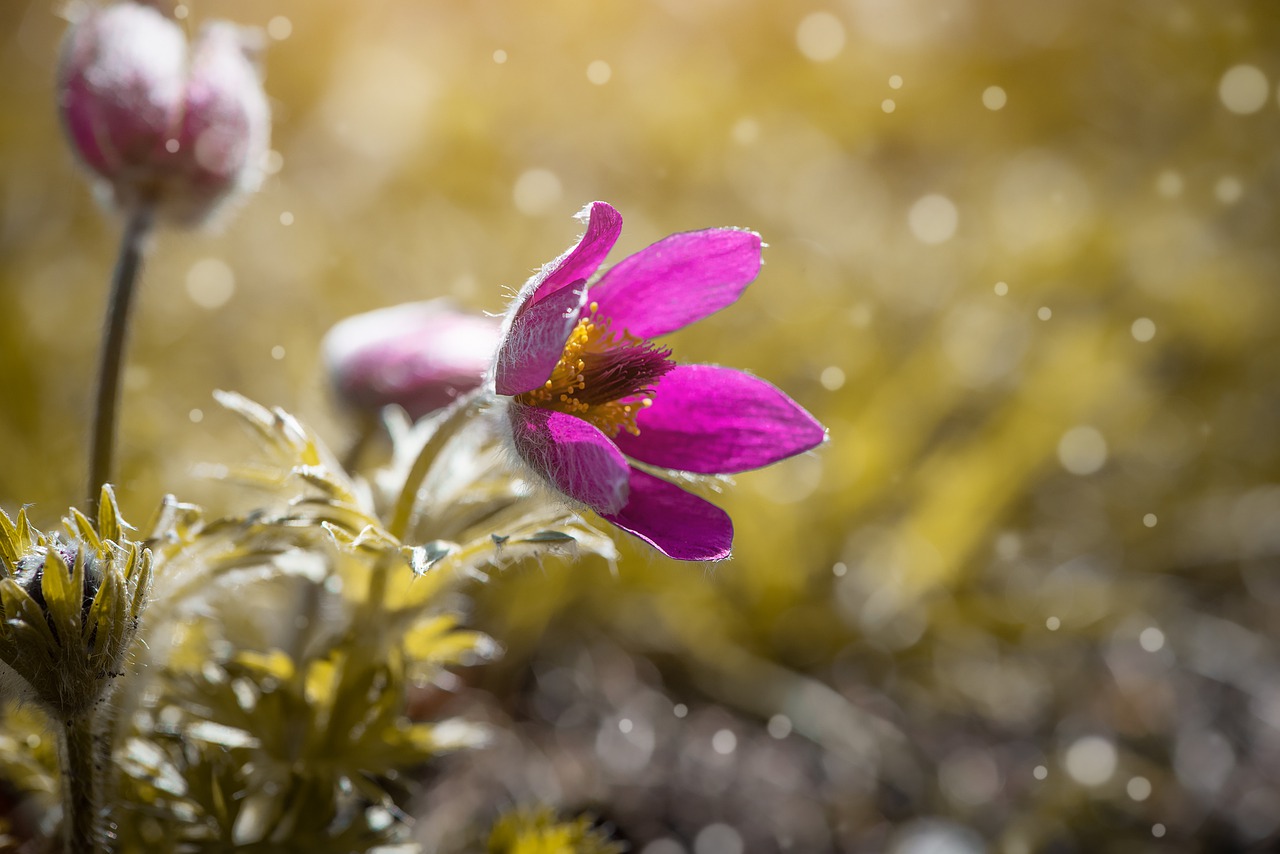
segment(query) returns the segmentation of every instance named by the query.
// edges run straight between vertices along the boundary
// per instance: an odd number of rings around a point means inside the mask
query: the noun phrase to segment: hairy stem
[[[128,216],[112,278],[105,328],[100,355],[96,400],[90,452],[88,502],[91,511],[95,512],[102,486],[111,479],[113,469],[120,379],[133,294],[141,267],[144,243],[153,221],[152,210],[144,205],[134,209]]]
[[[351,444],[343,455],[341,461],[344,471],[350,474],[355,474],[364,453],[373,438],[380,428],[380,422],[376,416],[363,413],[360,417],[356,435]]]
[[[90,709],[62,722],[60,745],[61,786],[63,811],[62,832],[62,851],[66,854],[95,854],[106,851],[99,821],[100,799],[104,772],[107,765],[106,757],[101,755],[106,743],[95,736],[93,713]]]
[[[437,456],[451,437],[455,434],[468,417],[472,415],[482,397],[481,392],[476,391],[456,400],[443,416],[440,422],[417,456],[399,494],[388,530],[396,539],[403,539],[410,528],[419,490]]]

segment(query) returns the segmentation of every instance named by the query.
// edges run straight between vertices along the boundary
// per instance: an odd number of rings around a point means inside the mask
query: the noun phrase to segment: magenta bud
[[[344,319],[329,330],[322,344],[325,363],[336,392],[343,403],[359,411],[375,412],[390,404],[399,404],[414,420],[446,406],[458,396],[479,386],[484,380],[500,336],[501,325],[498,319],[460,311],[443,299],[384,308]]]
[[[260,42],[253,32],[222,21],[206,24],[191,50],[179,25],[151,6],[127,2],[90,10],[66,35],[59,73],[59,107],[73,148],[84,164],[105,182],[116,205],[124,209],[153,204],[160,216],[186,226],[203,222],[222,204],[259,186],[270,139],[270,111],[253,57]]]

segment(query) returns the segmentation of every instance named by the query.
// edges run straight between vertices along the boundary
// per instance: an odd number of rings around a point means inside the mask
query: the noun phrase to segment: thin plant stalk
[[[128,214],[112,279],[101,351],[90,453],[88,492],[88,504],[93,515],[103,485],[111,480],[114,464],[121,373],[133,296],[141,268],[145,241],[153,223],[153,212],[148,205],[139,205]]]
[[[62,851],[66,854],[88,854],[105,851],[103,847],[104,837],[100,826],[101,792],[107,758],[101,754],[103,745],[95,734],[94,715],[92,710],[77,715],[62,723],[59,744],[63,817],[62,824]]]
[[[365,413],[360,416],[356,436],[342,458],[341,463],[345,472],[352,475],[356,472],[365,451],[380,428],[381,423],[377,416]]]
[[[474,412],[482,398],[480,389],[456,400],[444,414],[435,431],[425,443],[415,460],[394,506],[392,518],[387,531],[398,539],[403,539],[411,527],[419,490],[437,456],[448,441]]]

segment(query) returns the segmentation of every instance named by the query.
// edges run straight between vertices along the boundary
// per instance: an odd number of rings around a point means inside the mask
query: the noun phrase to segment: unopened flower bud
[[[501,331],[497,319],[456,310],[443,299],[388,307],[348,318],[335,325],[324,338],[323,353],[331,381],[341,401],[356,410],[375,412],[388,405],[399,404],[415,419],[446,406],[460,394],[480,386],[491,361]]]
[[[270,138],[270,111],[253,57],[261,41],[253,32],[222,21],[206,24],[190,51],[181,27],[152,6],[127,2],[90,10],[66,35],[59,72],[59,106],[72,147],[85,165],[104,181],[116,206],[126,209],[152,204],[163,218],[186,226],[204,222],[222,204],[259,186]]]
[[[84,713],[108,692],[115,677],[120,674],[150,588],[152,553],[124,535],[127,527],[120,516],[110,487],[104,487],[96,527],[75,510],[65,522],[68,535],[42,533],[29,524],[22,510],[14,521],[0,510],[0,661],[24,683],[32,698],[61,721]]]
[[[88,619],[88,612],[102,580],[102,562],[91,551],[82,554],[78,544],[68,543],[55,534],[51,545],[44,547],[36,546],[18,559],[13,577],[42,611],[47,611],[48,605],[43,592],[44,577],[50,560],[48,552],[52,550],[66,567],[75,567],[77,560],[83,561],[84,587],[81,605],[81,619]]]

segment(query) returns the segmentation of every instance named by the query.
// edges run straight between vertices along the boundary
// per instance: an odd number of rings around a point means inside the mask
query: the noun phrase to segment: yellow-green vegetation
[[[550,810],[533,811],[512,811],[501,818],[493,828],[488,843],[488,854],[621,854],[625,849],[620,845],[610,842],[607,836],[593,828],[589,819],[584,817],[562,822]]]
[[[381,844],[383,831],[452,851],[504,803],[548,803],[565,816],[595,809],[635,851],[914,851],[932,844],[954,852],[1266,850],[1280,831],[1277,533],[1280,528],[1280,279],[1278,15],[1259,3],[958,0],[536,2],[233,0],[189,4],[191,27],[213,13],[268,27],[267,86],[275,111],[272,176],[219,235],[163,233],[144,272],[123,395],[117,492],[129,519],[178,494],[146,541],[156,560],[155,597],[116,756],[133,805],[121,835],[132,845],[320,850],[324,833],[343,851]],[[737,224],[764,235],[766,267],[737,307],[676,336],[681,359],[743,366],[785,389],[831,429],[828,445],[716,494],[736,520],[735,558],[711,571],[661,561],[628,542],[615,563],[598,535],[552,515],[502,520],[513,540],[494,543],[473,506],[415,507],[395,534],[396,479],[347,479],[321,448],[345,448],[354,430],[329,403],[316,345],[329,325],[356,311],[444,294],[488,312],[566,240],[567,217],[596,197],[616,204],[628,220],[617,258],[673,231]],[[62,22],[37,0],[0,7],[0,506],[45,526],[84,488],[81,449],[104,282],[119,228],[101,217],[60,143],[51,89]],[[5,717],[0,768],[24,792],[56,794],[50,746],[26,708]],[[590,558],[521,564],[481,587],[470,574],[564,544],[545,532],[569,530]],[[242,442],[210,393],[226,387],[297,414],[303,422],[229,398],[259,436]],[[406,475],[428,434],[370,448],[371,467]],[[486,722],[490,748],[437,758],[456,741],[453,716]],[[512,500],[496,447],[476,481],[499,503]],[[506,655],[482,669],[448,669],[496,650]],[[231,471],[266,490],[228,489]],[[446,706],[431,681],[459,690]]]
[[[0,660],[24,684],[16,693],[28,696],[60,722],[88,713],[110,691],[114,679],[122,675],[127,651],[134,638],[151,583],[151,552],[125,536],[128,526],[121,517],[110,486],[103,488],[96,527],[74,507],[64,522],[66,536],[46,534],[30,526],[25,508],[18,511],[16,522],[0,509]]]
[[[121,539],[122,523],[109,487],[100,505],[102,539],[76,510],[66,527],[85,544],[72,572],[58,553],[59,542],[31,529],[24,509],[15,522],[0,514],[0,557],[15,595],[6,597],[7,632],[48,632],[42,606],[59,635],[42,646],[20,634],[0,651],[57,721],[84,712],[84,702],[67,711],[45,699],[69,693],[44,690],[43,677],[71,678],[79,671],[37,657],[43,648],[71,650],[61,624],[80,621],[81,588],[89,554],[103,593],[115,591],[111,567],[145,590],[151,576],[136,580],[139,553],[147,571],[153,554],[159,571],[146,614],[145,641],[134,645],[129,668],[114,658],[98,678],[121,677],[114,713],[86,731],[110,751],[119,770],[102,781],[100,794],[120,850],[364,850],[407,840],[413,774],[444,753],[485,744],[484,726],[430,715],[454,669],[490,660],[499,649],[487,636],[460,628],[461,608],[450,591],[511,560],[570,549],[613,556],[612,544],[558,507],[530,498],[516,477],[494,478],[491,430],[457,434],[458,419],[446,414],[395,433],[405,465],[388,467],[381,482],[402,484],[383,495],[378,484],[350,478],[306,427],[283,411],[265,409],[237,395],[221,393],[218,398],[248,426],[260,445],[259,454],[229,476],[255,485],[262,499],[246,514],[210,519],[196,506],[166,498],[147,537],[148,550]],[[9,782],[36,796],[55,791],[53,756],[38,725],[14,709],[3,745]],[[385,526],[405,494],[411,496],[405,529],[432,531],[426,545],[404,546]],[[31,600],[19,584],[25,555],[38,550],[44,573],[43,599]],[[93,598],[86,629],[88,660],[114,635],[92,621],[106,607]],[[444,478],[466,499],[439,508],[415,498],[424,479],[436,485],[423,496],[445,498]],[[61,773],[65,783],[84,768]]]

